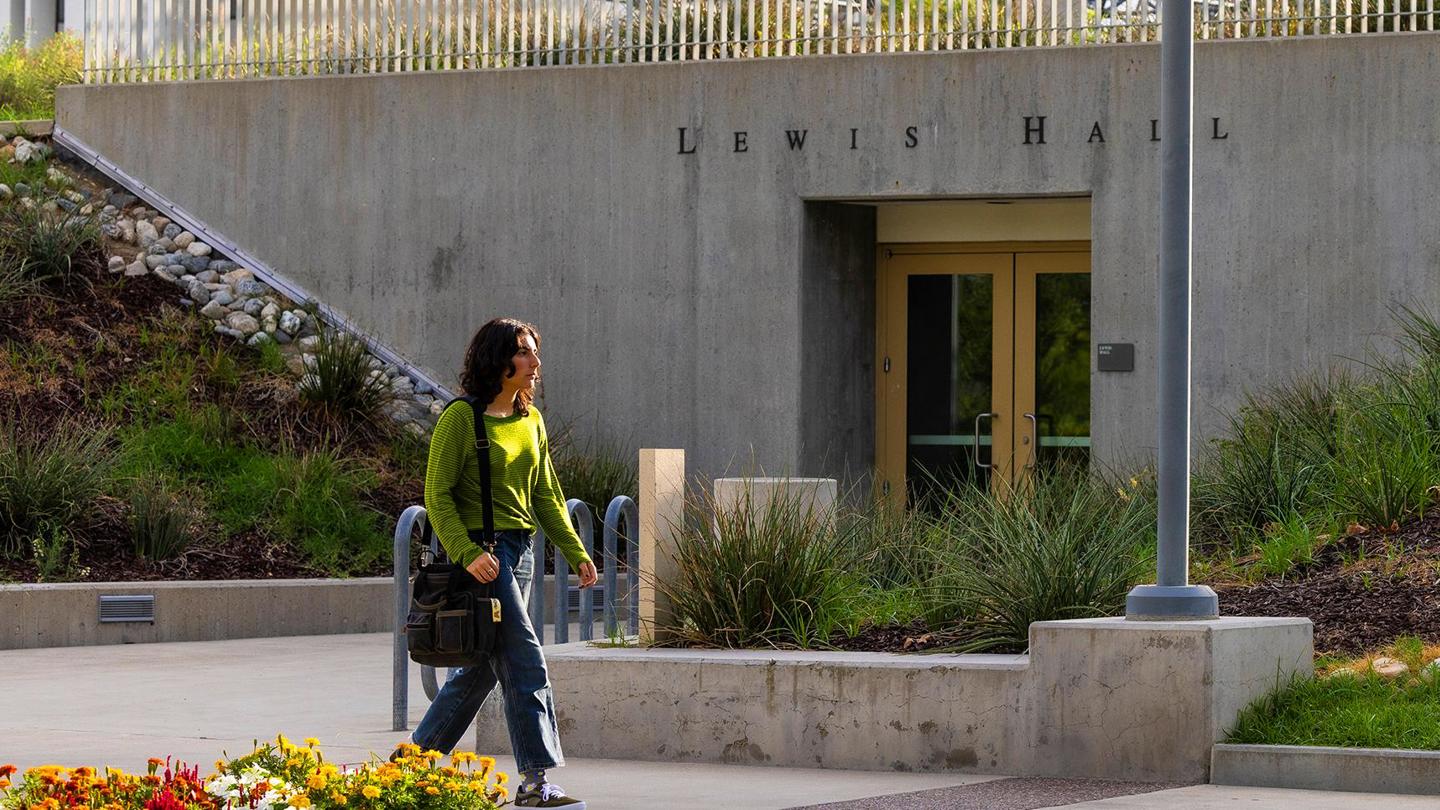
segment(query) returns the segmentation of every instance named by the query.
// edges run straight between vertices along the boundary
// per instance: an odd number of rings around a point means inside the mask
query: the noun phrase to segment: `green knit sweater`
[[[534,531],[536,518],[546,535],[574,569],[590,560],[569,520],[562,492],[551,462],[544,422],[537,408],[531,407],[528,415],[503,417],[484,416],[490,447],[494,525],[496,531],[511,529]],[[428,520],[450,560],[467,566],[482,553],[478,545],[469,539],[467,529],[484,529],[482,492],[475,448],[474,409],[462,402],[447,408],[438,421],[430,442],[424,497]]]

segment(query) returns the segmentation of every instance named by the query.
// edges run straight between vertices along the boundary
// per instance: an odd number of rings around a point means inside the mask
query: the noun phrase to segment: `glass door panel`
[[[1025,472],[1065,463],[1088,464],[1090,456],[1090,282],[1088,253],[1052,253],[1048,254],[1017,254],[1017,331],[1016,396],[1021,435],[1017,442],[1017,453],[1022,459]]]
[[[949,489],[961,486],[987,486],[994,459],[993,436],[994,277],[989,274],[939,275],[912,275],[908,276],[906,453],[906,476],[912,500],[929,494],[933,488]]]

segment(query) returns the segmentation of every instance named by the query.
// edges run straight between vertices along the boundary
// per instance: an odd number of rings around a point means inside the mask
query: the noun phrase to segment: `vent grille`
[[[581,607],[581,596],[583,592],[578,587],[570,586],[568,590],[568,611],[577,613]],[[593,606],[597,614],[604,610],[604,586],[600,582],[589,589],[593,596]]]
[[[133,622],[144,622],[153,623],[155,619],[155,595],[100,595],[99,622],[104,623]]]

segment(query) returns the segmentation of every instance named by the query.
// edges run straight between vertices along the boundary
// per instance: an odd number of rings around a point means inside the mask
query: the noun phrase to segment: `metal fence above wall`
[[[88,83],[157,81],[602,64],[1081,45],[1153,41],[1159,38],[1158,0],[411,0],[86,0],[84,77]],[[1436,30],[1436,0],[1194,0],[1197,39],[1220,39],[1314,36]]]

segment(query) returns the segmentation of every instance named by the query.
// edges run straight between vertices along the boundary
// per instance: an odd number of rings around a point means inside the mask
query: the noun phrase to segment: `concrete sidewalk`
[[[114,766],[142,772],[147,757],[173,755],[208,768],[219,755],[248,753],[253,741],[282,732],[293,739],[316,736],[330,761],[354,762],[389,751],[406,733],[391,731],[391,644],[389,634],[355,635],[0,651],[0,763]],[[835,803],[894,794],[911,794],[883,802],[884,807],[968,807],[966,793],[981,801],[974,789],[1034,797],[1006,807],[1165,808],[1176,810],[1234,806],[1238,802],[1266,808],[1349,808],[1373,798],[1365,795],[1201,786],[1084,801],[1106,793],[1061,785],[1040,790],[1040,782],[965,775],[842,771],[573,759],[553,777],[596,809],[657,810],[740,807],[764,810]],[[1375,799],[1396,810],[1440,807],[1436,797],[1386,797]],[[411,666],[410,728],[427,706],[416,667]],[[502,768],[513,770],[513,763],[501,756]]]

